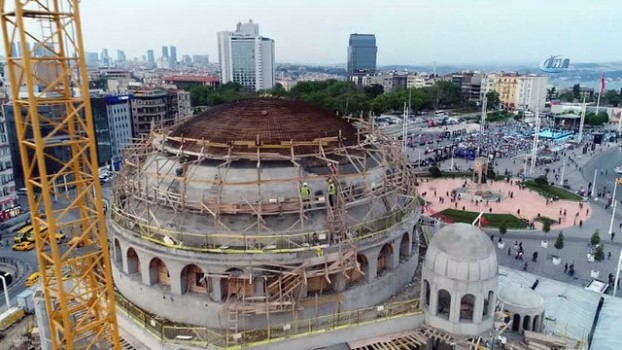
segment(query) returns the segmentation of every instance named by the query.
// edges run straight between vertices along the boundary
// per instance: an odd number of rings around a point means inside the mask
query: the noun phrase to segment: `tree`
[[[437,166],[433,166],[429,168],[429,172],[430,172],[432,177],[434,178],[438,178],[442,176],[442,172]]]
[[[545,238],[548,232],[550,232],[551,228],[551,222],[549,220],[545,220],[543,223],[543,225],[542,229],[545,234]]]
[[[596,246],[600,244],[601,240],[599,235],[599,231],[597,230],[596,230],[591,237],[590,242],[592,246]]]
[[[499,229],[499,234],[502,236],[506,234],[507,232],[507,227],[505,223],[501,223],[503,224],[500,224]]]
[[[594,255],[594,260],[599,262],[604,260],[605,256],[604,252],[603,247],[604,246],[600,245],[596,248]]]
[[[382,85],[378,84],[373,84],[364,88],[364,93],[369,99],[373,99],[380,95],[384,93],[384,88]]]
[[[581,89],[580,84],[575,84],[572,89],[572,91],[574,98],[579,99],[580,95],[580,93]]]
[[[560,231],[557,238],[555,243],[554,246],[557,250],[560,250],[564,248],[564,237],[563,232]]]
[[[604,95],[604,102],[609,105],[616,106],[621,103],[621,96],[617,94],[617,91],[613,90],[608,90]]]
[[[495,109],[495,110],[499,108],[501,102],[500,100],[499,93],[496,91],[492,90],[487,93],[486,94],[487,104],[486,109],[488,110]]]
[[[557,95],[556,88],[554,87],[549,88],[551,89],[547,89],[547,98],[549,101],[553,99],[558,96]]]
[[[575,99],[575,97],[573,93],[571,92],[566,92],[560,95],[560,99],[565,102],[573,102]]]
[[[537,186],[543,186],[548,185],[548,180],[546,176],[542,175],[542,176],[537,177],[534,181]]]

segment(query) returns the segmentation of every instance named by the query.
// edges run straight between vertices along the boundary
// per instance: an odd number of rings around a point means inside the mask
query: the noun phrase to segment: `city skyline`
[[[323,1],[300,1],[294,5],[275,0],[259,3],[243,0],[232,3],[197,4],[188,0],[175,1],[176,13],[185,13],[179,17],[170,16],[171,2],[158,1],[146,7],[144,0],[121,4],[120,0],[111,0],[105,4],[94,2],[84,3],[82,7],[86,51],[99,51],[105,47],[124,50],[128,57],[142,57],[148,49],[155,49],[165,43],[176,46],[180,55],[200,53],[216,58],[218,47],[215,33],[238,22],[253,21],[262,25],[263,30],[279,43],[276,52],[276,61],[282,63],[345,64],[348,36],[353,33],[375,33],[378,44],[378,65],[401,64],[428,64],[435,62],[446,64],[538,62],[553,54],[562,54],[571,58],[572,62],[601,62],[619,60],[619,51],[612,43],[611,33],[617,33],[615,14],[622,10],[622,4],[604,0],[598,0],[590,4],[590,8],[606,8],[608,11],[585,11],[586,5],[577,1],[553,1],[542,3],[536,0],[505,2],[503,12],[490,0],[479,0],[466,3],[456,0],[444,0],[433,3],[394,1],[379,8],[372,1],[342,1],[337,5]],[[116,1],[125,11],[110,11]],[[154,18],[167,18],[167,25],[151,20]],[[127,36],[128,32],[151,34],[145,35]],[[110,26],[109,23],[125,23],[121,26]],[[205,16],[211,16],[209,21],[204,20]]]

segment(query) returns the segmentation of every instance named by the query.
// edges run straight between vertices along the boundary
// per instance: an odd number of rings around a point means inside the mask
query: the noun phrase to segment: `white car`
[[[617,166],[619,167],[615,167],[614,170],[617,174],[622,174],[622,166]]]

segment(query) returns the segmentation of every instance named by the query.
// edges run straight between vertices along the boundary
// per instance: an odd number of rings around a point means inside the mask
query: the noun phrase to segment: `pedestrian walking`
[[[579,222],[579,226],[581,229],[583,225],[583,221],[581,219]]]
[[[568,269],[568,263],[565,263],[564,270],[565,273],[567,273]]]
[[[611,232],[611,241],[613,241],[615,236],[615,232]]]
[[[608,252],[608,260],[611,260],[612,253],[610,252]]]

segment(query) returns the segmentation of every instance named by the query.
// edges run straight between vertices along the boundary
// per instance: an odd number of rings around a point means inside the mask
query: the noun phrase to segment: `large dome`
[[[177,126],[169,135],[168,145],[174,147],[179,146],[170,140],[184,140],[184,149],[198,151],[201,147],[201,142],[225,144],[233,144],[236,151],[247,151],[252,152],[257,144],[264,145],[279,145],[291,142],[310,142],[322,138],[336,138],[340,136],[344,145],[349,146],[357,143],[356,128],[348,122],[331,112],[315,105],[302,101],[274,98],[251,98],[219,106],[191,118]]]
[[[424,264],[429,269],[440,275],[455,279],[467,281],[484,280],[496,276],[498,267],[495,249],[489,237],[478,228],[472,225],[461,223],[457,223],[446,226],[437,232],[432,238],[427,251]]]

